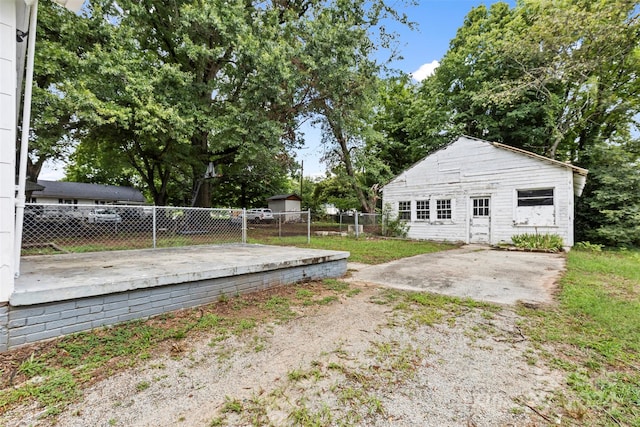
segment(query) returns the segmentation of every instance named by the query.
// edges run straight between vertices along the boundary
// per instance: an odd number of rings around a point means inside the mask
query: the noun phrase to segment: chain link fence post
[[[307,244],[310,244],[311,242],[311,237],[310,239],[311,231],[311,211],[312,210],[308,209],[307,214]]]
[[[242,243],[245,244],[247,243],[247,223],[246,212],[246,208],[242,208]]]
[[[360,214],[358,211],[355,211],[354,214],[354,226],[355,236],[357,240],[359,237],[359,231],[358,218]]]
[[[157,245],[157,230],[156,209],[156,205],[153,205],[152,210],[152,243],[153,249],[156,249]]]

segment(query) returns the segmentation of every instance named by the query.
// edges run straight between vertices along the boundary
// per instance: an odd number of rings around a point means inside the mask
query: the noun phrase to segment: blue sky
[[[394,29],[399,35],[399,44],[398,48],[403,59],[392,64],[393,67],[407,73],[415,73],[422,67],[426,69],[432,68],[444,55],[448,49],[449,43],[463,23],[465,17],[472,8],[482,4],[488,6],[498,1],[480,0],[418,0],[419,6],[399,7],[399,0],[395,7],[400,12],[406,13],[410,20],[417,23],[416,29],[412,31],[404,26],[394,25]],[[306,147],[298,152],[298,161],[304,161],[304,175],[311,177],[324,175],[325,167],[319,160],[322,155],[323,149],[320,143],[320,132],[316,129],[304,127]],[[505,0],[513,7],[516,0]],[[417,78],[422,73],[416,73]]]

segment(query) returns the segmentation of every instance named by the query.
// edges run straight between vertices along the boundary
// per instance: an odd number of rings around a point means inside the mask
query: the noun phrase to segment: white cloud
[[[422,65],[415,71],[411,73],[412,78],[417,81],[421,81],[430,76],[434,73],[436,68],[440,65],[439,61],[434,60],[430,63],[427,63]]]

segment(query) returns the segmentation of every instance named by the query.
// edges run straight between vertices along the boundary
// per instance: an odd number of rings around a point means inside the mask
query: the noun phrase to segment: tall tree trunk
[[[195,194],[193,206],[209,208],[211,207],[211,185],[208,181],[204,179],[204,174],[209,163],[208,144],[207,133],[202,132],[192,137],[192,144],[195,160],[192,170],[193,180],[193,187]]]
[[[358,184],[354,169],[353,168],[351,156],[345,134],[340,124],[328,117],[326,117],[330,126],[335,139],[339,144],[341,151],[341,157],[347,173],[352,188],[356,194],[356,196],[361,205],[363,212],[370,213],[376,209],[374,205],[372,210],[370,201]]]

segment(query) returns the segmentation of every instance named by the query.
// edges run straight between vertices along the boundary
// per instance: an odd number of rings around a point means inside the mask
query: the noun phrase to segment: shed
[[[294,222],[302,220],[299,212],[301,211],[301,199],[297,194],[292,193],[288,194],[275,195],[267,199],[268,207],[272,210],[274,214],[289,212],[295,212],[292,214],[276,215],[278,221],[282,220],[286,222]]]
[[[302,199],[297,195],[292,193],[293,194],[287,194],[275,195],[267,199],[268,206],[274,213],[285,212],[301,212],[301,203]]]
[[[38,180],[38,185],[45,188],[41,190],[32,191],[31,196],[32,201],[37,203],[70,204],[116,204],[139,205],[145,204],[146,200],[140,191],[132,187],[95,184],[71,182]]]
[[[562,237],[565,248],[574,245],[574,198],[581,196],[588,170],[509,146],[466,136],[462,136],[446,146],[429,155],[396,177],[383,188],[383,204],[390,206],[392,211],[409,224],[408,238],[489,244],[512,243],[511,236],[524,233],[557,234]]]

